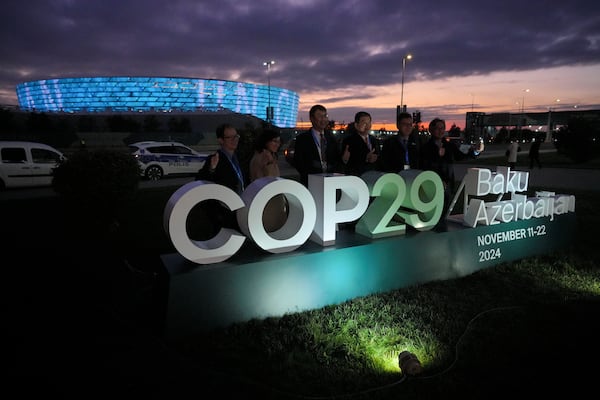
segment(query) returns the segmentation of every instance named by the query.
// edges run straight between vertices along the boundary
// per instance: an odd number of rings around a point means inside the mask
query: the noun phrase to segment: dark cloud
[[[500,71],[523,71],[567,65],[594,65],[600,63],[600,4],[595,0],[579,0],[560,2],[509,0],[493,2],[463,0],[458,2],[366,0],[345,1],[333,0],[169,0],[102,1],[48,0],[19,1],[9,0],[2,4],[0,63],[0,103],[16,103],[15,87],[19,82],[56,77],[107,75],[137,75],[182,76],[261,82],[265,81],[264,60],[277,59],[276,85],[300,92],[324,91],[324,102],[328,91],[342,87],[397,84],[400,80],[402,58],[408,51],[418,54],[419,61],[412,64],[406,80],[425,80],[487,74]]]

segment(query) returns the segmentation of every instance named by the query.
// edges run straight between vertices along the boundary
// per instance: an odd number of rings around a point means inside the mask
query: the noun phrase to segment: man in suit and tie
[[[420,169],[420,151],[419,144],[415,139],[413,132],[413,118],[408,112],[403,112],[398,115],[398,134],[392,136],[385,139],[383,143],[380,159],[381,170],[385,172],[392,172],[397,173],[406,169]]]
[[[198,172],[195,179],[213,182],[227,187],[241,195],[245,186],[245,180],[236,153],[240,137],[235,127],[227,123],[219,126],[216,131],[216,135],[220,148],[205,162],[203,166]],[[207,200],[207,211],[213,220],[214,233],[216,233],[223,227],[235,229],[239,231],[239,226],[234,212],[225,207],[217,200]]]
[[[216,135],[220,148],[205,163],[202,169],[197,172],[196,180],[208,180],[228,187],[240,195],[244,189],[244,178],[236,154],[237,149],[240,137],[235,127],[229,124],[223,124],[218,127],[216,131]]]
[[[355,114],[354,123],[349,131],[350,134],[343,140],[341,148],[341,159],[345,166],[344,173],[347,175],[361,176],[364,172],[377,169],[377,164],[380,151],[379,143],[375,136],[371,134],[372,118],[368,112],[364,111],[360,111]]]
[[[340,159],[339,145],[335,137],[327,128],[329,125],[327,110],[323,105],[318,104],[311,107],[309,115],[312,126],[310,130],[300,133],[296,138],[294,160],[294,165],[300,176],[300,181],[304,186],[308,186],[308,174],[331,173],[336,172],[340,164]]]

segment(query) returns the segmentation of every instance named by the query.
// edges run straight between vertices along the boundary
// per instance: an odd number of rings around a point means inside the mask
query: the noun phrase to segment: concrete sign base
[[[295,251],[281,254],[268,253],[248,241],[236,255],[226,262],[207,265],[198,265],[187,260],[178,253],[162,255],[162,259],[166,272],[167,299],[165,321],[165,336],[171,340],[241,322],[315,309],[360,297],[432,281],[459,278],[491,266],[539,254],[549,253],[568,244],[576,235],[576,216],[573,212],[548,218],[538,218],[471,228],[449,221],[446,227],[423,232],[407,230],[405,235],[375,239],[370,239],[348,230],[338,230],[335,246],[323,247],[309,241]]]

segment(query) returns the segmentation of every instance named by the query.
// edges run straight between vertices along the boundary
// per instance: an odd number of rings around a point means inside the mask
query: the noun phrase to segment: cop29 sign
[[[183,257],[197,264],[221,263],[237,253],[248,238],[265,251],[272,253],[292,252],[309,240],[324,246],[335,245],[338,224],[358,220],[354,232],[372,239],[404,235],[408,225],[420,232],[433,229],[442,217],[444,205],[444,189],[440,177],[432,171],[405,170],[398,173],[368,172],[359,177],[340,174],[323,174],[309,175],[308,188],[293,180],[275,177],[260,178],[250,184],[241,196],[224,186],[207,181],[193,181],[179,188],[169,199],[163,215],[164,228],[175,248]],[[528,190],[528,172],[512,171],[506,167],[497,167],[496,171],[479,168],[469,168],[450,207],[450,212],[460,194],[464,195],[462,222],[464,226],[490,225],[526,219],[557,215],[575,211],[575,197],[571,195],[557,195],[552,192],[537,192],[534,198],[519,193]],[[235,213],[241,232],[223,227],[216,236],[206,241],[191,240],[186,229],[186,221],[192,209],[205,200],[218,200]],[[286,222],[277,231],[267,232],[263,224],[263,211],[269,200],[280,194],[286,195],[289,207]],[[492,202],[482,197],[497,196]],[[509,194],[510,198],[503,201],[504,194]]]

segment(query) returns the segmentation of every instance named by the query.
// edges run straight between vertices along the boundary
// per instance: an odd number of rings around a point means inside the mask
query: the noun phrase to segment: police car
[[[191,175],[197,173],[203,166],[210,153],[200,153],[181,143],[175,142],[146,141],[134,143],[129,145],[130,152],[136,159],[140,166],[142,176],[150,180],[159,180],[168,175]]]

